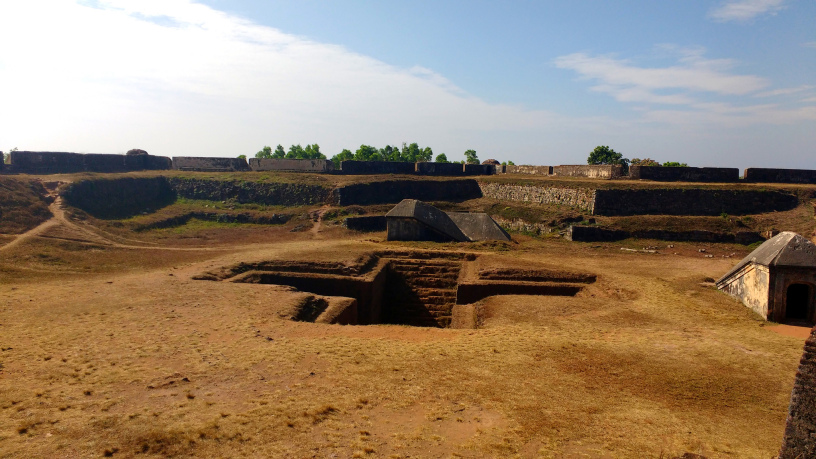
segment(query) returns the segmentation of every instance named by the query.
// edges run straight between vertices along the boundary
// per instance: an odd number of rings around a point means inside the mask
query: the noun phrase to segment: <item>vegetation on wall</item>
[[[614,165],[618,164],[626,166],[630,163],[629,159],[623,157],[622,153],[617,152],[608,146],[597,146],[590,154],[587,160],[587,164],[592,165]]]

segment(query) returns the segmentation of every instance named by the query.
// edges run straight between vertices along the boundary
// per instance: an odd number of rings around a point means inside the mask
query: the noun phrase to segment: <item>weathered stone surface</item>
[[[542,175],[546,176],[553,174],[553,166],[545,166],[523,165],[506,165],[505,168],[505,173],[512,174]]]
[[[447,214],[465,235],[472,241],[485,241],[490,240],[507,241],[511,240],[510,236],[488,215],[484,213],[454,212],[448,212]]]
[[[595,190],[594,213],[598,215],[611,216],[634,215],[683,215],[716,216],[725,213],[731,215],[746,215],[776,211],[790,210],[798,206],[798,199],[795,195],[780,191],[762,190],[739,190],[692,188],[667,188],[663,189],[621,189]]]
[[[447,163],[425,162],[416,163],[416,172],[421,175],[444,176],[460,176],[465,174],[463,165],[458,163]]]
[[[464,174],[469,176],[476,175],[494,175],[496,172],[496,167],[492,165],[472,164],[464,164]]]
[[[458,180],[430,181],[414,180],[393,180],[349,185],[337,188],[335,192],[337,204],[342,206],[351,205],[364,205],[394,203],[398,203],[404,199],[416,199],[426,201],[443,201],[456,202],[483,197],[478,183],[472,179],[460,179]]]
[[[450,217],[448,214],[436,208],[421,201],[412,199],[405,199],[386,214],[388,230],[387,240],[423,240],[438,241],[447,240],[462,242],[466,242],[470,240]]]
[[[629,170],[629,177],[632,179],[644,179],[658,181],[675,181],[698,182],[734,182],[739,180],[739,169],[735,168],[693,167],[674,167],[652,166],[631,166]]]
[[[149,169],[169,169],[169,159],[167,158],[139,154],[122,155],[116,154],[85,154],[65,152],[40,152],[16,151],[11,153],[12,166],[8,172],[32,174],[50,174],[88,172],[122,172]]]
[[[479,182],[479,186],[484,197],[505,201],[514,201],[541,204],[560,204],[585,210],[592,213],[595,205],[595,190],[586,188],[564,188],[527,185],[516,185],[485,182]]]
[[[744,172],[744,181],[749,182],[780,183],[793,183],[816,184],[816,170],[794,169],[753,168],[747,168]]]
[[[249,166],[245,159],[237,158],[196,157],[195,157],[172,157],[173,169],[177,170],[188,171],[223,172],[249,171]]]
[[[719,243],[752,243],[762,239],[757,232],[724,233],[702,230],[679,231],[657,230],[647,230],[627,231],[590,226],[571,225],[565,236],[568,240],[585,242],[614,241],[632,238],[674,241],[710,242]]]
[[[553,167],[552,174],[558,176],[563,176],[582,177],[608,179],[622,177],[624,174],[623,165],[560,165]]]
[[[324,173],[334,171],[334,165],[330,160],[320,159],[283,159],[261,158],[249,158],[249,167],[254,171],[290,171],[307,172]]]
[[[791,397],[783,442],[779,455],[779,459],[789,459],[812,458],[816,457],[816,397],[816,328],[814,328],[805,344]]]
[[[416,170],[416,163],[408,162],[374,161],[342,161],[340,169],[341,173],[354,175],[377,174],[414,174]]]

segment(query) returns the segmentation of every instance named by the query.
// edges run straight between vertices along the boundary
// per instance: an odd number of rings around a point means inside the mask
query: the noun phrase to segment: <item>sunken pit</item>
[[[197,280],[279,285],[288,286],[311,294],[297,306],[296,310],[284,312],[281,316],[293,320],[324,323],[362,325],[383,324],[395,324],[426,327],[451,327],[475,322],[467,318],[453,317],[458,314],[469,314],[475,309],[456,307],[474,303],[489,296],[500,295],[531,295],[574,296],[588,284],[595,282],[596,275],[548,269],[506,268],[479,269],[475,262],[481,255],[474,253],[411,250],[371,252],[348,262],[293,261],[264,261],[253,263],[240,263],[196,276]]]

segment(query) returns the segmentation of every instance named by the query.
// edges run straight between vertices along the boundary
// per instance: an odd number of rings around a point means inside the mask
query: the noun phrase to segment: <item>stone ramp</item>
[[[451,212],[447,213],[421,201],[413,199],[405,199],[386,214],[388,233],[388,240],[415,240],[442,241],[471,242],[491,240],[511,241],[510,236],[488,215],[484,213]]]
[[[487,213],[449,212],[448,215],[464,234],[472,241],[498,240],[503,241],[510,241],[511,239],[508,233],[497,224]]]

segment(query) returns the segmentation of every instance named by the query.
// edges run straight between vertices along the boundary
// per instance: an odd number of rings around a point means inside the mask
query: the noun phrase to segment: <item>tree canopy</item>
[[[688,167],[688,164],[686,163],[674,162],[669,161],[671,162],[667,162],[663,163],[663,166],[666,167]]]
[[[480,162],[478,158],[477,153],[475,150],[469,149],[464,152],[464,155],[466,159],[466,163],[469,164],[479,164]]]
[[[608,146],[597,146],[590,154],[587,160],[587,164],[591,165],[620,164],[625,166],[629,164],[629,160],[623,157],[621,153],[616,152]]]
[[[440,154],[436,156],[435,161],[437,163],[449,163],[449,161],[445,153],[440,153]]]
[[[658,162],[649,158],[640,159],[638,158],[633,158],[630,163],[630,166],[660,166],[662,165]]]

